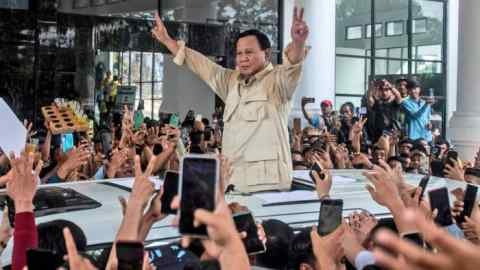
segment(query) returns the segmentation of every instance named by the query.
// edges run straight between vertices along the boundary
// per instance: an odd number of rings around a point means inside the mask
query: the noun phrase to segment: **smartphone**
[[[339,199],[328,199],[321,202],[319,217],[318,226],[318,233],[322,236],[328,235],[334,231],[337,227],[341,225],[343,214],[342,216],[343,206],[343,200]]]
[[[480,169],[474,168],[467,168],[465,172],[465,175],[472,175],[470,176],[480,177]]]
[[[198,257],[188,250],[181,247],[179,244],[174,243],[166,245],[158,246],[150,246],[146,248],[149,258],[149,263],[154,265],[158,269],[187,269],[187,265],[196,265],[199,261]]]
[[[49,250],[39,249],[28,249],[27,252],[27,265],[29,270],[56,270],[61,267],[65,264],[65,259],[64,261],[63,256]]]
[[[430,179],[430,176],[428,175],[424,177],[423,177],[420,182],[418,186],[422,188],[421,195],[420,194],[420,199],[423,198],[426,188]]]
[[[438,225],[443,226],[448,226],[453,224],[452,216],[451,214],[448,190],[446,187],[438,189],[432,190],[429,193],[429,198],[432,211],[437,209],[438,213],[435,221]]]
[[[118,260],[118,270],[142,270],[143,266],[144,248],[143,243],[135,241],[118,241],[115,246],[116,248],[116,252]]]
[[[478,189],[479,188],[473,185],[469,184],[468,184],[465,192],[464,201],[464,208],[460,215],[455,218],[458,225],[460,226],[461,224],[465,222],[465,216],[470,217],[474,207],[475,207]]]
[[[446,160],[445,163],[448,164],[453,167],[454,165],[452,161],[453,160],[459,161],[458,160],[458,152],[454,151],[449,151],[447,154]]]
[[[316,182],[315,178],[313,174],[314,171],[317,172],[317,173],[322,181],[324,180],[325,176],[326,175],[322,172],[322,168],[317,164],[319,163],[314,163],[313,167],[312,168],[309,173],[310,177],[315,184]]]
[[[243,242],[247,252],[249,255],[253,255],[267,252],[266,251],[266,248],[262,241],[260,240],[258,235],[257,226],[253,217],[249,211],[244,213],[238,213],[233,216],[234,222],[238,232],[245,232],[247,235],[247,237],[243,239]]]
[[[362,116],[363,117],[367,115],[367,107],[361,107],[359,112],[359,116]]]
[[[179,230],[180,234],[203,238],[207,238],[207,233],[206,226],[202,225],[198,227],[194,227],[194,212],[198,209],[204,209],[208,211],[214,211],[216,202],[219,178],[219,162],[217,158],[205,155],[187,155],[180,161],[180,179],[179,183],[180,205],[179,213],[180,218],[179,223]]]
[[[163,185],[163,192],[161,200],[162,207],[161,208],[161,212],[165,214],[176,214],[176,210],[171,209],[171,203],[173,199],[178,193],[178,184],[179,176],[177,172],[171,171],[167,171],[165,174]]]
[[[65,153],[69,151],[74,148],[74,138],[72,133],[68,133],[66,134],[62,134],[61,137],[62,151]]]
[[[293,131],[296,132],[301,132],[302,130],[301,119],[299,118],[294,118],[293,121]]]
[[[8,196],[6,196],[6,206],[8,210],[8,216],[9,222],[11,227],[14,228],[15,224],[15,208],[14,201]]]
[[[439,160],[432,160],[431,165],[431,172],[433,176],[440,177],[444,178],[444,169],[445,167],[443,161]]]

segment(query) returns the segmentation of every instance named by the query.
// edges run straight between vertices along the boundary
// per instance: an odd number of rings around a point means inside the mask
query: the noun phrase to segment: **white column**
[[[305,9],[305,19],[310,28],[310,34],[308,42],[311,48],[304,66],[304,71],[302,80],[296,92],[293,100],[291,118],[298,117],[303,117],[301,111],[301,96],[315,97],[316,101],[315,105],[309,105],[309,110],[312,109],[320,110],[320,104],[321,100],[328,99],[334,101],[335,95],[335,29],[336,7],[335,0],[306,0],[302,1],[286,0],[285,5],[284,43],[286,47],[291,40],[290,30],[292,21],[293,9],[295,3],[304,3]]]
[[[472,159],[480,144],[480,78],[479,73],[480,51],[480,18],[477,13],[480,9],[480,1],[476,0],[460,0],[460,19],[458,53],[458,93],[457,110],[454,114],[451,120],[449,134],[461,155],[465,159]]]
[[[459,0],[450,0],[448,2],[447,39],[448,37],[447,46],[447,105],[447,119],[450,119],[455,111],[457,110],[457,100],[458,78],[458,59],[459,17]],[[447,136],[449,136],[449,130],[447,130]]]

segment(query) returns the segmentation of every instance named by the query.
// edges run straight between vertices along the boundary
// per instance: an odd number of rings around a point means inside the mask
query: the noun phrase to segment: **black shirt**
[[[395,101],[389,102],[385,102],[377,101],[374,105],[372,109],[370,109],[374,111],[374,127],[371,136],[374,143],[382,136],[384,130],[401,130],[399,119],[400,113],[400,105]]]

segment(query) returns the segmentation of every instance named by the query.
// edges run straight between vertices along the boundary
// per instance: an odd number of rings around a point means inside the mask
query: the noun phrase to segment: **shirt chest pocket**
[[[246,97],[245,99],[241,100],[241,104],[239,109],[240,116],[244,121],[249,122],[255,122],[260,121],[267,118],[267,110],[266,105],[267,107],[268,100],[266,96],[255,96],[253,97]]]

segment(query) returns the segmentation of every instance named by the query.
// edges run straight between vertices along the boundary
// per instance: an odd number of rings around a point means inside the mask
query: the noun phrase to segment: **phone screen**
[[[426,188],[430,179],[430,176],[426,176],[422,178],[419,184],[419,187],[423,188],[422,189],[420,198],[423,198]]]
[[[144,247],[141,242],[123,241],[119,241],[115,244],[118,261],[118,268],[116,269],[123,270],[141,270],[143,266]]]
[[[318,233],[322,236],[327,235],[334,231],[337,227],[341,225],[342,222],[343,200],[323,200],[321,203],[318,226]]]
[[[10,225],[13,229],[15,226],[15,211],[16,213],[14,202],[9,196],[6,196],[5,201],[6,206],[8,210],[8,217]]]
[[[254,219],[251,213],[240,213],[233,216],[234,221],[238,232],[244,232],[248,235],[243,240],[244,245],[248,254],[251,255],[255,254],[264,253],[266,249],[259,237],[256,224]]]
[[[146,248],[149,258],[149,263],[154,265],[158,269],[187,269],[186,265],[196,265],[199,261],[198,257],[189,251],[183,248],[178,244],[173,244],[150,247]]]
[[[478,187],[468,184],[465,192],[464,201],[464,209],[462,213],[458,216],[456,218],[457,224],[461,225],[461,224],[465,222],[465,216],[470,217],[476,202]]]
[[[435,217],[435,222],[441,226],[448,226],[453,224],[452,215],[451,215],[449,198],[448,193],[448,188],[439,188],[441,189],[436,189],[429,192],[429,198],[432,211],[437,209],[438,213],[436,219]]]
[[[438,177],[444,177],[444,163],[440,160],[433,160],[431,163],[431,167],[432,175]]]
[[[181,193],[180,213],[179,230],[181,234],[200,236],[207,236],[206,226],[194,227],[194,212],[198,209],[204,209],[208,211],[214,211],[215,205],[216,187],[217,179],[219,174],[218,163],[216,159],[212,158],[190,157],[186,157],[182,160],[180,193]]]
[[[74,145],[74,141],[73,134],[71,133],[66,133],[68,134],[63,134],[61,135],[62,151],[65,153],[73,149]]]
[[[315,178],[313,174],[314,170],[318,174],[321,180],[324,180],[325,176],[326,175],[322,172],[322,168],[316,163],[315,163],[312,168],[310,172],[310,174],[309,172],[311,178],[314,183],[316,182]]]
[[[40,249],[28,249],[27,252],[27,265],[29,270],[55,270],[59,268],[65,264],[65,262],[62,255],[57,254],[53,251]]]
[[[446,164],[448,164],[453,167],[454,165],[452,161],[453,160],[458,161],[458,152],[454,151],[449,151],[447,154],[446,160]]]
[[[163,192],[161,200],[162,206],[161,212],[165,214],[176,214],[176,210],[172,210],[171,207],[171,203],[173,199],[178,193],[178,181],[179,177],[178,173],[171,171],[167,171],[164,178],[163,187]]]

